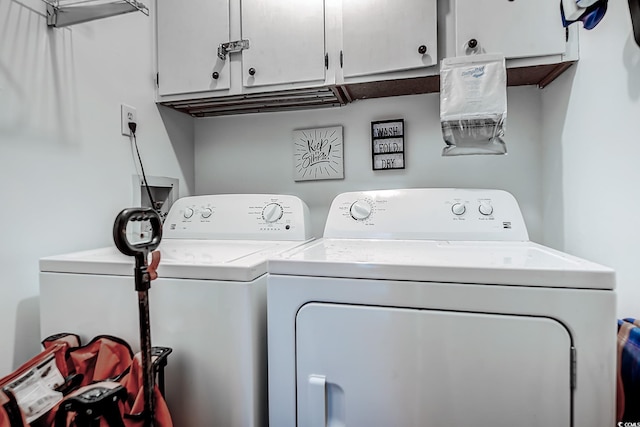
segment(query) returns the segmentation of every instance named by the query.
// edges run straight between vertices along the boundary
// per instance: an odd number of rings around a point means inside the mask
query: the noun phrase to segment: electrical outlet
[[[137,124],[136,108],[135,108],[125,104],[121,104],[121,131],[122,135],[127,136],[131,136],[131,131],[128,124],[129,122],[133,122]]]

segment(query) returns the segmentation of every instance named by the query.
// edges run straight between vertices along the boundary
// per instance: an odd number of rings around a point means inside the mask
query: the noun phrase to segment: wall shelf
[[[113,0],[109,1],[99,0],[43,0],[47,5],[47,26],[59,28],[90,21],[133,12],[139,11],[148,16],[150,11],[145,5],[135,0]]]

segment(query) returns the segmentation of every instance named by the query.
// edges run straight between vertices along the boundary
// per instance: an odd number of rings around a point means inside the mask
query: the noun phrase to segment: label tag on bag
[[[62,400],[63,394],[54,390],[63,384],[65,380],[57,367],[54,354],[51,356],[4,387],[4,389],[10,391],[14,396],[28,423],[30,423],[46,413]]]

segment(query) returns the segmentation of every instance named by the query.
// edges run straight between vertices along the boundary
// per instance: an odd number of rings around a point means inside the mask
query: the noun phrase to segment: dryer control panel
[[[454,240],[529,241],[528,234],[518,203],[510,193],[500,190],[424,188],[422,189],[409,189],[351,192],[338,195],[334,200],[330,209],[324,232],[324,238],[356,238]]]
[[[194,239],[280,240],[308,240],[311,236],[308,206],[296,196],[286,195],[254,194],[222,194],[185,197],[180,199],[173,204],[164,223],[163,238]]]

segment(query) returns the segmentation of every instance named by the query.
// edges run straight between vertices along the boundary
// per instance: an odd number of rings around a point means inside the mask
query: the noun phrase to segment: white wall
[[[193,142],[193,121],[185,115],[160,109],[154,103],[152,40],[152,19],[138,12],[60,29],[47,29],[44,4],[41,0],[0,0],[0,177],[2,181],[0,219],[2,234],[0,241],[0,312],[4,321],[0,336],[0,377],[40,351],[39,342],[38,259],[46,255],[110,245],[113,220],[120,210],[132,205],[132,175],[135,171],[129,139],[120,135],[120,103],[124,102],[137,108],[139,146],[147,175],[178,177],[182,196],[194,191]],[[69,295],[69,309],[80,302]]]
[[[543,92],[544,153],[545,197],[545,234],[550,244],[569,252],[613,267],[617,272],[618,310],[619,316],[640,316],[640,226],[637,216],[640,211],[640,168],[637,163],[640,156],[640,49],[633,40],[627,1],[610,1],[603,21],[591,32],[580,28],[580,60],[572,72],[563,75]]]
[[[334,109],[198,119],[195,126],[196,142],[196,194],[249,192],[294,194],[306,201],[311,211],[314,235],[321,236],[328,209],[333,198],[341,192],[356,190],[413,187],[447,187],[500,188],[512,192],[520,202],[532,239],[539,241],[542,236],[541,211],[541,172],[542,168],[540,91],[533,87],[508,89],[508,113],[506,137],[508,152],[507,156],[480,156],[440,157],[444,145],[440,131],[438,94],[419,95],[361,101]],[[344,126],[345,180],[293,182],[292,131],[297,129],[338,125]],[[403,118],[406,126],[405,147],[406,170],[373,171],[371,165],[370,121]]]

